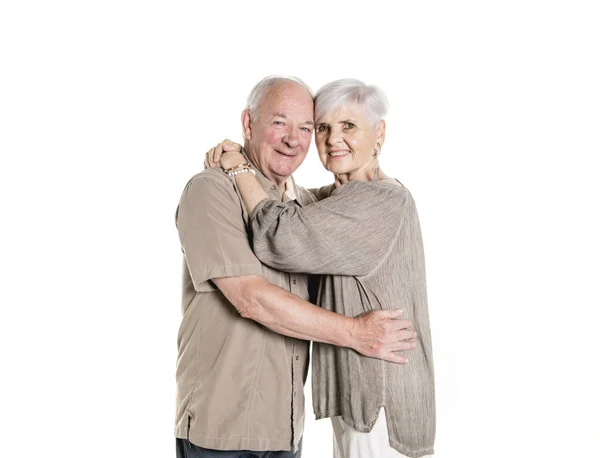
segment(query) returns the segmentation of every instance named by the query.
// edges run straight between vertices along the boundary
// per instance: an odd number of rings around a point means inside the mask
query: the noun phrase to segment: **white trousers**
[[[340,416],[331,418],[334,438],[333,445],[333,454],[334,458],[408,458],[389,445],[389,439],[385,414],[383,407],[370,433],[359,432],[345,423]],[[422,458],[428,458],[432,455],[428,455]]]

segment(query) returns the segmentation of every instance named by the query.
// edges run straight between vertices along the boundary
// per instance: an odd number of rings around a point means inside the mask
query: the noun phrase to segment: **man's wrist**
[[[340,327],[342,330],[340,337],[340,342],[337,344],[340,346],[351,348],[358,351],[358,344],[360,341],[359,337],[360,335],[360,322],[355,318],[348,317],[344,317],[346,321],[345,326]]]

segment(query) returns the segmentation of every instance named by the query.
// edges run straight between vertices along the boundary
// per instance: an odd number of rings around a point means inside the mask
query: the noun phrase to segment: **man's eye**
[[[302,130],[306,132],[310,133],[312,132],[311,128],[305,127],[303,127]]]
[[[283,125],[285,124],[281,121],[274,121],[273,124],[278,125]]]

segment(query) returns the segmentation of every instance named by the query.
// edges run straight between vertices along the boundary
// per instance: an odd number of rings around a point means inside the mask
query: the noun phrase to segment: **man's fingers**
[[[395,331],[405,330],[409,329],[412,325],[412,322],[408,320],[400,319],[396,319],[392,321],[392,329]]]
[[[406,340],[402,341],[397,341],[392,343],[388,346],[390,351],[396,352],[397,351],[406,351],[414,349],[416,346],[416,342],[413,340]]]
[[[387,317],[388,318],[397,319],[401,317],[403,315],[404,311],[403,309],[386,309],[382,310],[382,315]]]
[[[411,340],[416,338],[417,334],[415,331],[411,330],[401,330],[396,332],[394,336],[398,341],[403,340]]]
[[[409,360],[406,356],[402,356],[402,355],[391,352],[389,352],[383,356],[382,359],[389,362],[401,364],[406,364]]]

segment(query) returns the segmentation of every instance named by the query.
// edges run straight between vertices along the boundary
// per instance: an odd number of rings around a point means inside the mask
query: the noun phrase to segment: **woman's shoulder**
[[[398,180],[393,178],[385,178],[387,179],[376,181],[350,181],[333,190],[332,194],[358,194],[356,195],[365,194],[373,197],[390,198],[403,198],[403,196],[409,196],[410,194],[409,190]]]

